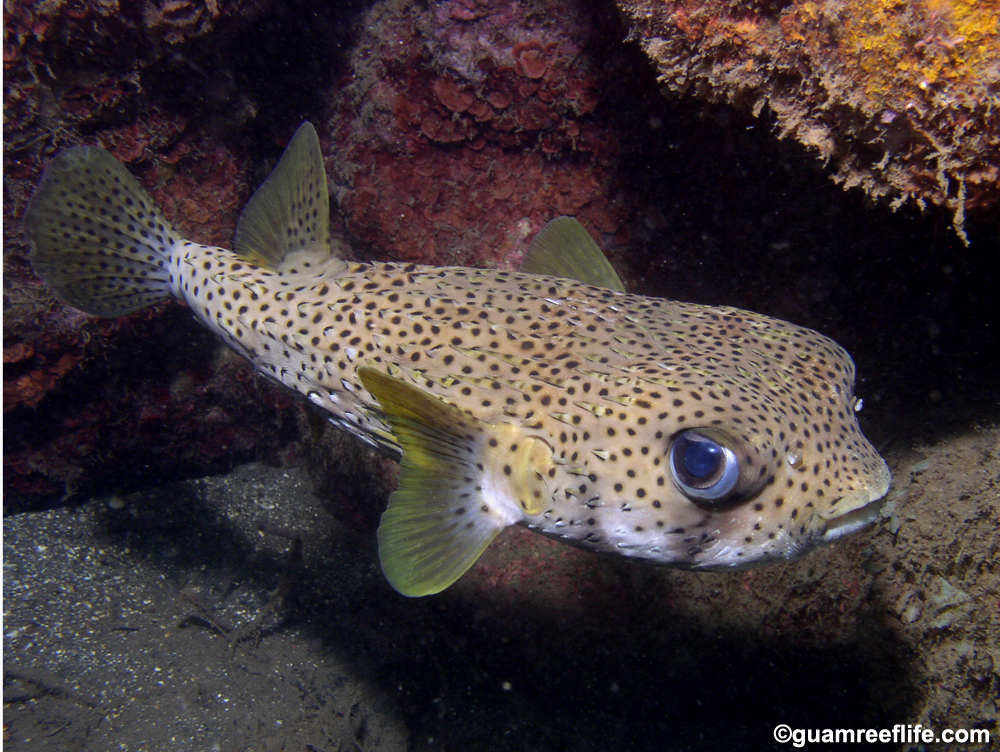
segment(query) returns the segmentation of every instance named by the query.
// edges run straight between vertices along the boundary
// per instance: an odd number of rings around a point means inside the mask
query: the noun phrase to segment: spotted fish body
[[[189,243],[174,232],[136,181],[104,151],[86,147],[61,154],[49,169],[28,213],[27,227],[37,271],[73,304],[99,315],[118,315],[171,294],[187,302],[200,320],[269,377],[296,391],[327,414],[332,423],[403,462],[403,474],[379,529],[380,558],[390,583],[407,596],[438,592],[466,572],[501,528],[517,523],[580,547],[684,568],[723,569],[793,558],[870,522],[889,486],[889,470],[856,425],[853,361],[837,343],[814,331],[738,309],[695,305],[627,294],[589,237],[574,220],[558,219],[538,235],[521,272],[346,262],[329,254],[326,182],[315,134],[307,124],[296,136],[271,179],[255,195],[239,223],[235,252]]]

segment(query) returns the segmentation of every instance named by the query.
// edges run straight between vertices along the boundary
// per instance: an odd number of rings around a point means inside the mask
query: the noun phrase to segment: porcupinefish
[[[854,365],[846,351],[824,335],[780,320],[729,307],[713,307],[628,294],[594,241],[574,218],[556,218],[535,236],[519,271],[345,261],[331,252],[327,179],[315,130],[308,122],[299,129],[270,178],[255,192],[238,223],[232,252],[182,239],[127,169],[101,148],[83,146],[64,151],[51,162],[27,211],[26,226],[35,271],[70,304],[97,316],[120,316],[174,295],[187,303],[200,321],[262,372],[322,410],[332,423],[401,462],[401,478],[378,529],[379,556],[389,583],[403,595],[417,596],[440,592],[464,574],[503,527],[517,524],[586,549],[687,569],[719,570],[793,558],[862,527],[874,518],[891,481],[887,465],[861,433],[855,416]]]

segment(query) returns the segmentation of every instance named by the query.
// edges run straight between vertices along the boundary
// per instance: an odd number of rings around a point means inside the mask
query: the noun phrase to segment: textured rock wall
[[[834,179],[848,187],[859,186],[875,198],[887,197],[896,206],[912,200],[922,208],[929,204],[947,207],[960,234],[967,214],[996,215],[1000,190],[1000,4],[994,0],[917,0],[854,0],[770,2],[745,2],[741,0],[618,0],[632,34],[657,67],[663,87],[670,92],[726,102],[757,114],[772,112],[781,135],[797,139],[835,168]]]
[[[261,385],[240,360],[225,357],[184,311],[164,305],[121,319],[97,320],[62,304],[31,272],[21,225],[24,210],[48,160],[61,149],[87,142],[104,146],[132,170],[184,235],[202,243],[227,244],[250,188],[246,144],[231,136],[254,110],[253,102],[226,68],[211,69],[212,61],[268,7],[265,3],[168,1],[147,3],[84,0],[80,2],[12,2],[5,5],[4,92],[4,496],[5,512],[53,502],[96,487],[125,487],[182,473],[199,473],[226,467],[236,458],[270,457],[297,432],[290,400]]]
[[[627,237],[625,226],[630,210],[616,190],[614,169],[620,145],[607,117],[607,103],[617,98],[614,83],[629,59],[620,45],[620,27],[607,10],[580,0],[559,0],[546,4],[472,0],[450,0],[425,5],[398,0],[377,4],[367,13],[351,56],[349,83],[337,96],[333,139],[341,146],[333,161],[335,180],[342,186],[341,203],[350,233],[380,249],[390,249],[400,258],[439,264],[484,261],[515,266],[525,243],[548,219],[560,214],[574,215],[610,245],[620,245]],[[476,249],[489,249],[485,258]]]

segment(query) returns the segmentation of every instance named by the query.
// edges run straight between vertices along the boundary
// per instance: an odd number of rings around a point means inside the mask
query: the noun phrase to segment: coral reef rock
[[[1000,200],[1000,4],[995,0],[920,0],[910,3],[893,0],[850,0],[773,2],[732,0],[617,0],[630,26],[630,34],[657,65],[662,85],[670,92],[730,103],[758,114],[770,109],[783,136],[792,136],[834,165],[834,179],[846,187],[861,186],[870,196],[892,198],[893,208],[912,200],[920,206],[939,205],[951,211],[956,231],[964,238],[965,215],[995,213]]]
[[[297,433],[298,406],[269,390],[244,364],[220,353],[212,339],[201,334],[184,311],[163,306],[122,319],[93,319],[63,304],[33,275],[20,220],[48,160],[61,149],[87,142],[105,147],[133,171],[184,234],[210,244],[229,244],[240,208],[250,193],[247,147],[232,135],[253,111],[250,100],[225,86],[233,77],[204,63],[263,12],[267,3],[167,1],[123,4],[106,0],[30,3],[16,0],[5,5],[4,90],[4,393],[4,513],[36,508],[107,487],[121,489],[182,473],[218,472],[237,460],[258,458],[276,461],[280,449]]]
[[[617,30],[609,39],[620,39],[618,21],[577,0],[558,0],[547,7],[490,0],[450,0],[428,5],[386,0],[369,9],[351,59],[350,82],[334,99],[333,140],[341,146],[331,166],[349,233],[398,259],[435,264],[482,262],[515,266],[525,241],[549,219],[562,213],[576,216],[607,245],[616,245],[630,211],[615,194],[612,180],[620,146],[609,125],[598,112],[626,58],[622,46],[606,43],[608,23]]]

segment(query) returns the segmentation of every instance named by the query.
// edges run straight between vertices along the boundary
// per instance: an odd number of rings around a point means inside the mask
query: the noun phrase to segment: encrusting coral
[[[617,0],[631,28],[631,34],[657,66],[663,86],[670,91],[733,104],[760,114],[770,109],[781,134],[797,139],[834,166],[833,178],[847,187],[859,186],[874,198],[891,198],[894,207],[913,200],[920,208],[935,204],[951,211],[956,232],[965,239],[963,227],[967,215],[994,212],[1000,201],[1000,4],[995,0],[833,0],[823,3],[806,0],[780,3],[727,0]]]

